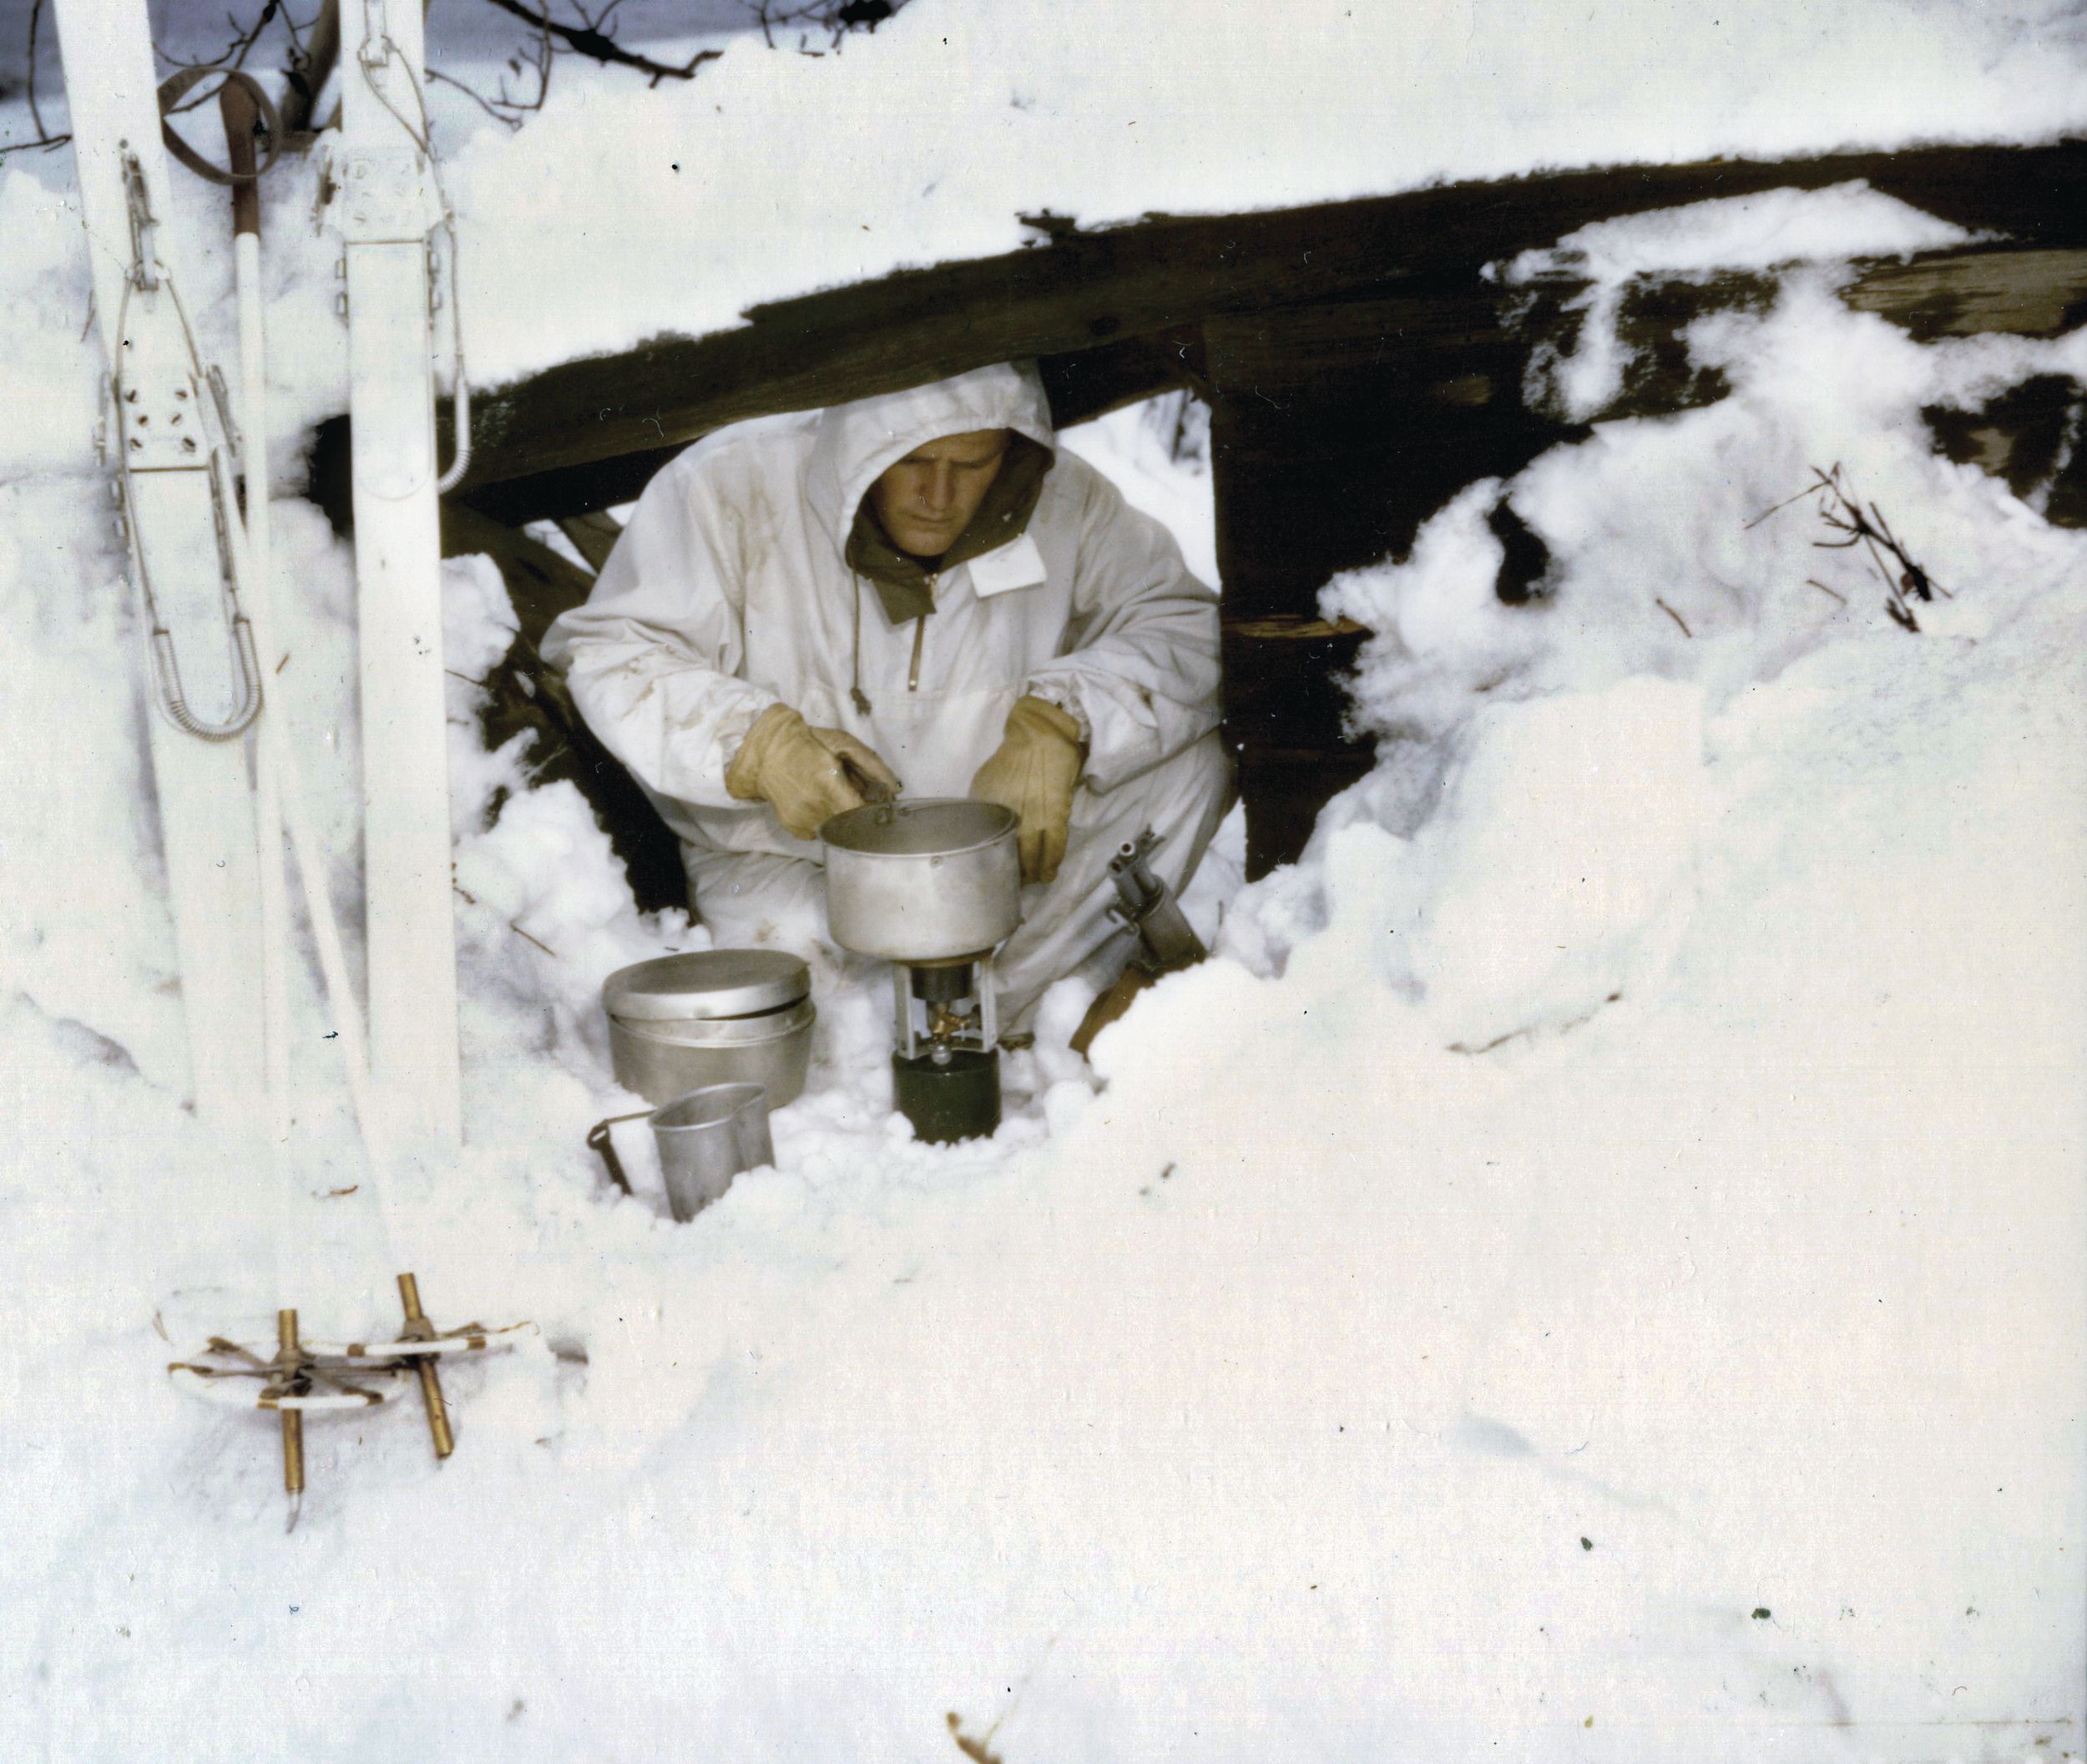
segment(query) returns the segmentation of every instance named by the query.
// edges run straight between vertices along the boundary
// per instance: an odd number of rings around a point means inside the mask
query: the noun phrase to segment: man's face
[[[964,531],[998,473],[1009,447],[1009,432],[1003,428],[958,433],[923,444],[881,474],[868,493],[872,508],[887,536],[900,548],[920,558],[940,558]]]

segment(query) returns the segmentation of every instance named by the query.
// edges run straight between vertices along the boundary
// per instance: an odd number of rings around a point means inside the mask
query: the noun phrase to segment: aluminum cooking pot
[[[857,808],[830,818],[822,827],[829,930],[836,943],[857,953],[897,963],[918,963],[978,956],[995,949],[1020,923],[1018,816],[1002,806],[959,798],[925,798]]]

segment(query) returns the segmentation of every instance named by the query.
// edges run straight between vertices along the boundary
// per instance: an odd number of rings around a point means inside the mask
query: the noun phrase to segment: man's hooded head
[[[835,407],[822,413],[817,451],[837,505],[834,509],[849,566],[874,584],[888,617],[898,623],[932,610],[929,577],[1008,543],[1024,532],[1054,459],[1047,402],[1032,366],[1003,363],[920,387]]]

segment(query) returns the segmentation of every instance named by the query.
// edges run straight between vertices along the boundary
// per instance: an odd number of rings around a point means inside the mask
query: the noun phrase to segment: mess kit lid
[[[786,1007],[805,997],[811,988],[808,967],[801,958],[781,951],[730,948],[680,953],[635,963],[613,973],[604,985],[604,1004],[610,1016],[639,1021],[667,1021],[744,1016]]]

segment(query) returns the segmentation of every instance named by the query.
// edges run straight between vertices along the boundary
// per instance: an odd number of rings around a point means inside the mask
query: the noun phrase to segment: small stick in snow
[[[1830,473],[1815,468],[1814,490],[1822,493],[1821,518],[1830,529],[1846,537],[1815,541],[1817,548],[1852,549],[1860,544],[1887,592],[1887,611],[1895,622],[1910,633],[1921,630],[1911,604],[1914,599],[1930,603],[1938,593],[1945,599],[1954,598],[1913,559],[1891,529],[1878,505],[1872,501],[1865,510],[1846,485],[1842,465],[1837,462]],[[1887,553],[1898,567],[1886,562]]]
[[[539,939],[527,932],[513,921],[508,921],[508,924],[509,928],[553,959],[557,959],[556,952]]]
[[[1681,630],[1685,637],[1692,639],[1692,632],[1680,614],[1661,598],[1655,596],[1655,604],[1670,616]]]
[[[1819,496],[1818,517],[1835,537],[1813,541],[1817,548],[1852,550],[1860,547],[1888,594],[1885,609],[1894,622],[1912,634],[1921,629],[1912,603],[1954,597],[1909,553],[1874,501],[1864,505],[1848,486],[1842,464],[1837,461],[1830,470],[1812,467],[1813,481],[1805,490],[1774,505],[1746,524],[1747,530],[1806,496]],[[1814,578],[1807,581],[1846,605],[1845,597]]]
[[[556,951],[523,928],[513,919],[505,922],[508,928],[523,938],[553,959],[558,959]],[[476,907],[479,903],[476,897],[452,881],[452,887],[456,894],[468,905]]]

